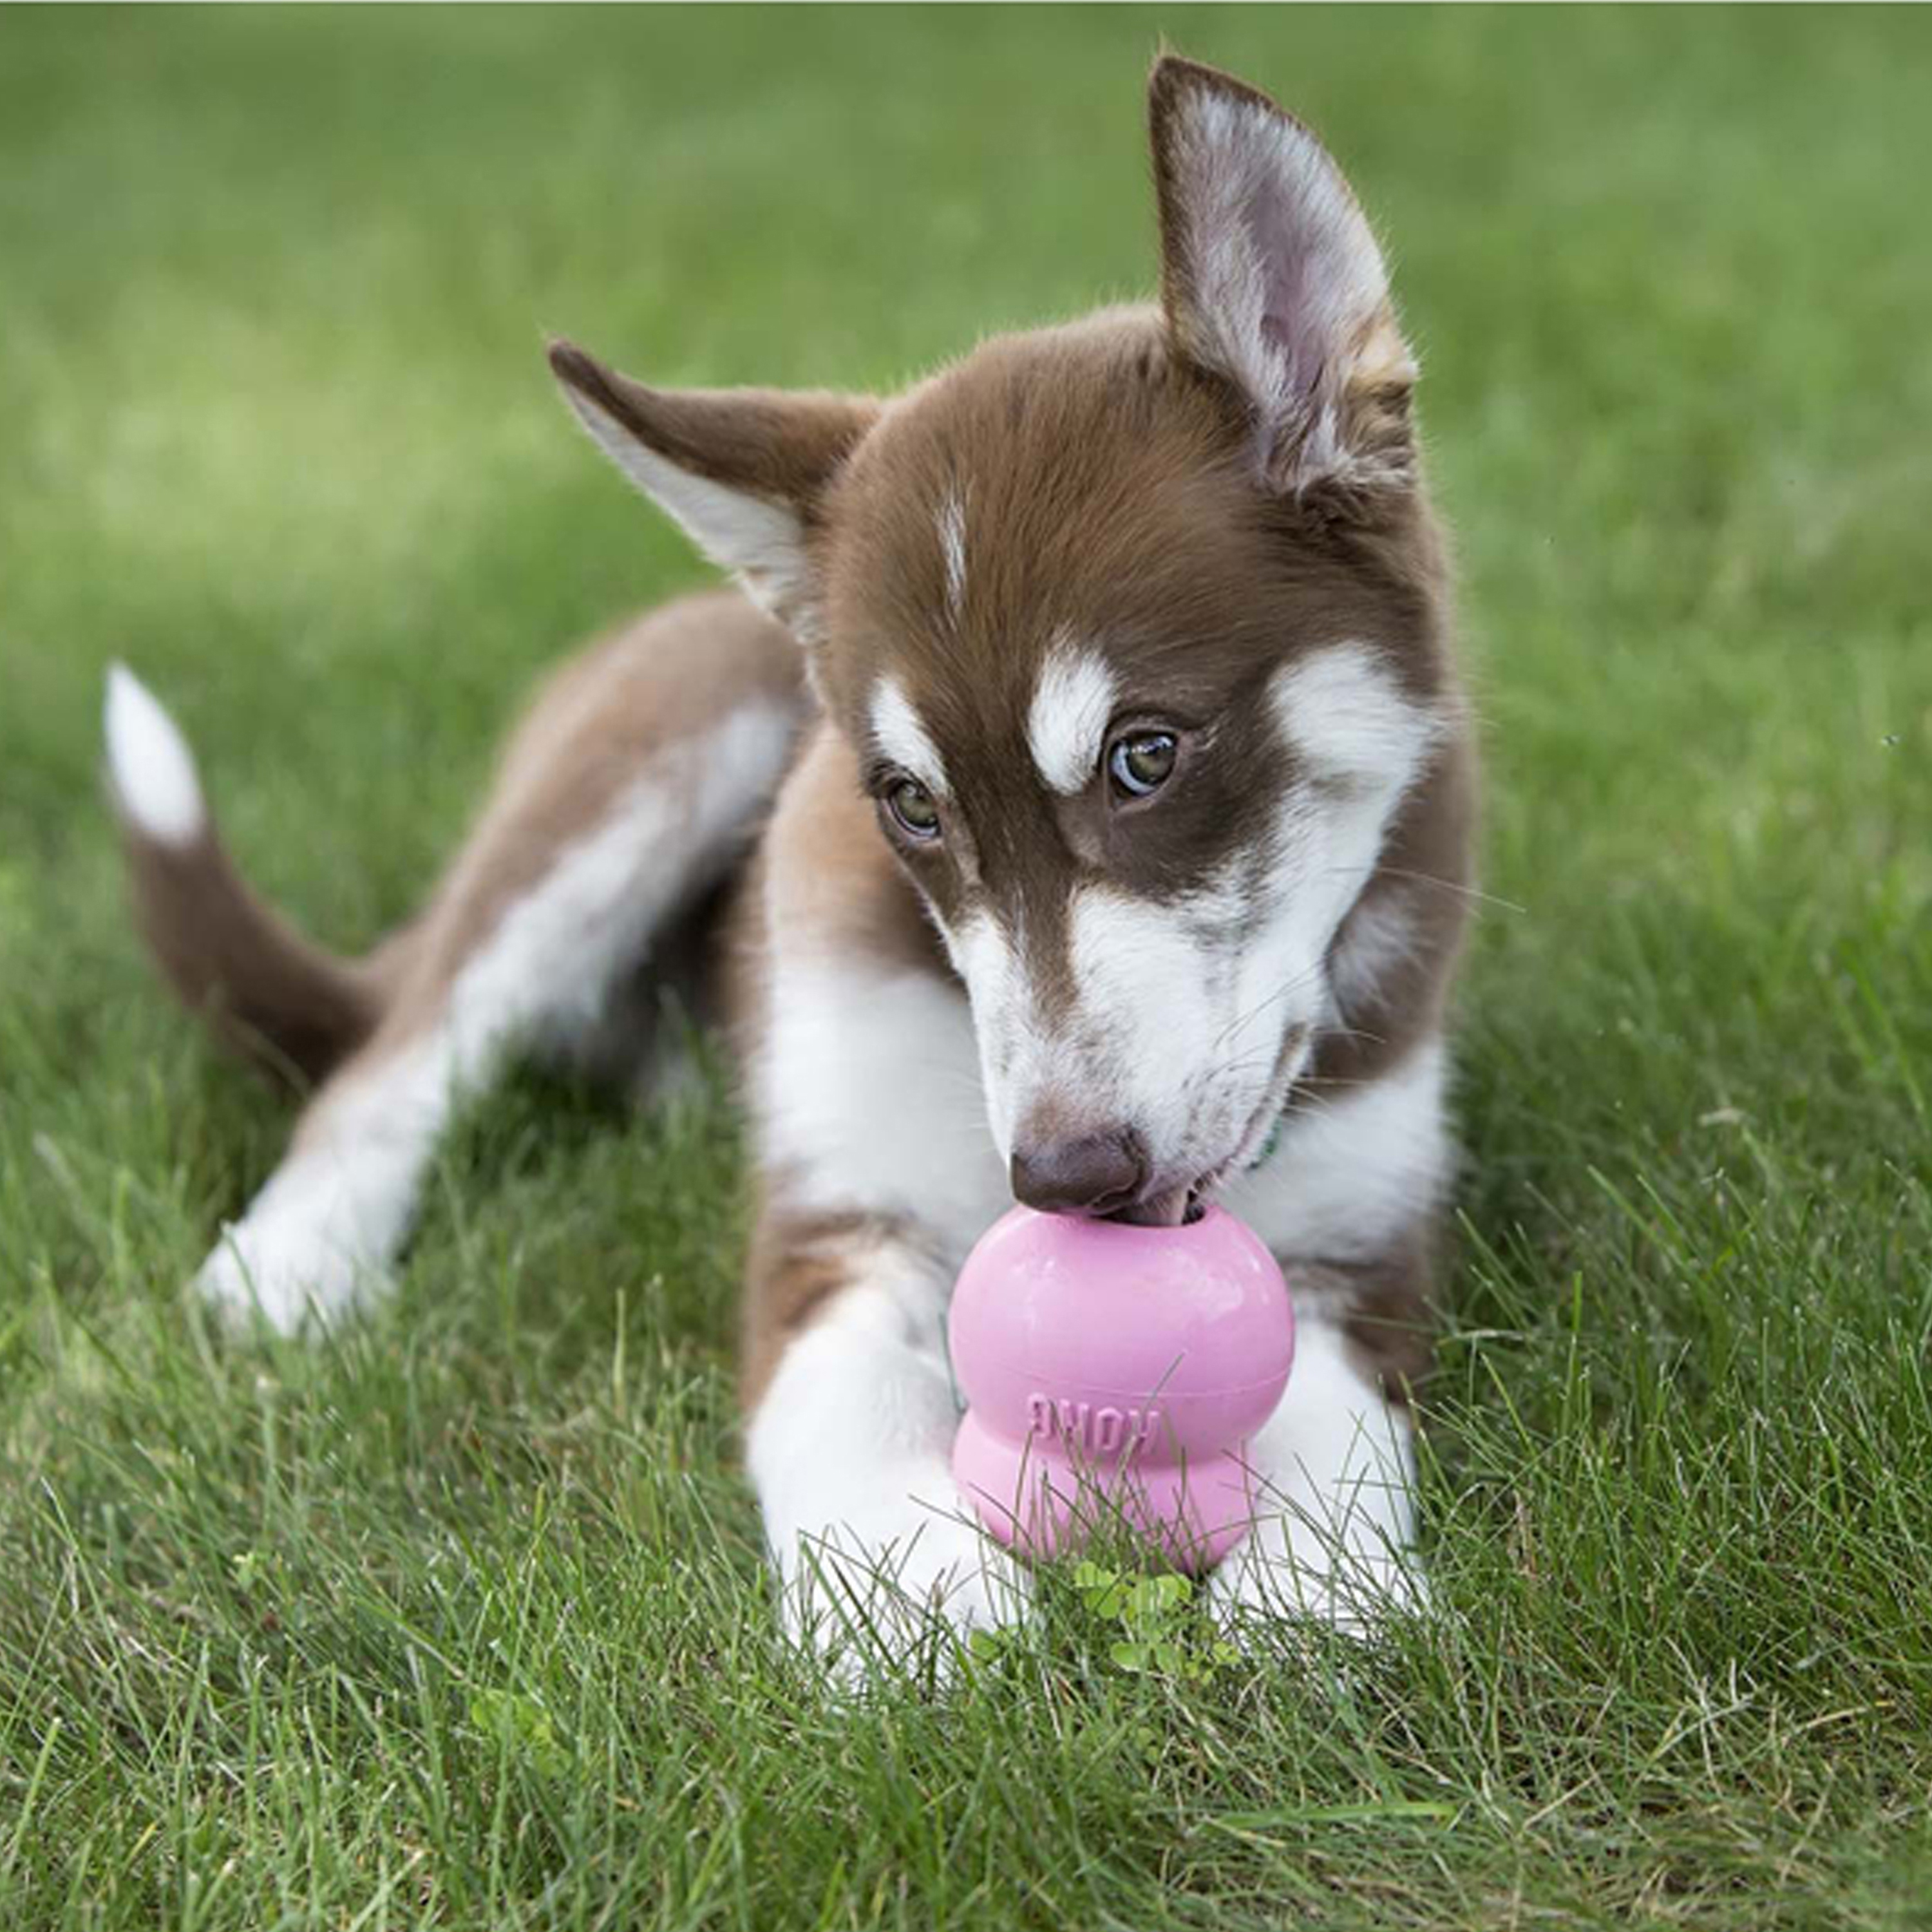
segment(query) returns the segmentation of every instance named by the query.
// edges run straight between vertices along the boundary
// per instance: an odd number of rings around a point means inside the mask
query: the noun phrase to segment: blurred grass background
[[[1920,1925],[1932,1922],[1932,618],[1930,615],[1932,20],[1922,12],[875,10],[6,12],[0,48],[0,1924]],[[1138,90],[1161,37],[1272,89],[1329,137],[1387,236],[1425,373],[1425,423],[1458,545],[1490,770],[1486,910],[1465,985],[1466,1222],[1434,1409],[1428,1515],[1441,1616],[1366,1657],[1269,1648],[1201,1683],[1123,1675],[1073,1602],[962,1700],[831,1708],[776,1645],[733,1445],[725,1352],[742,1215],[735,1123],[717,1095],[642,1123],[528,1082],[478,1108],[440,1178],[396,1308],[314,1349],[236,1348],[209,1334],[178,1286],[276,1154],[286,1112],[213,1058],[153,988],[129,937],[96,768],[100,671],[125,656],[189,727],[233,844],[257,879],[331,941],[361,943],[409,908],[478,794],[495,734],[530,675],[599,621],[700,578],[682,542],[602,467],[550,393],[542,335],[563,330],[653,381],[891,386],[1003,328],[1144,290],[1154,260]]]

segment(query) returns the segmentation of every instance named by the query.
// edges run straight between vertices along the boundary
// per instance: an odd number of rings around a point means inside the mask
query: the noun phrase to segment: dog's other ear
[[[1297,490],[1330,481],[1360,488],[1404,482],[1413,472],[1409,403],[1417,370],[1396,326],[1384,260],[1343,174],[1313,134],[1260,92],[1216,70],[1170,56],[1157,61],[1150,81],[1150,127],[1161,226],[1163,311],[1176,353],[1234,384],[1253,413],[1262,474],[1270,488]]]
[[[619,468],[681,525],[707,555],[736,575],[754,598],[808,642],[815,635],[817,598],[812,552],[824,494],[879,411],[872,400],[822,393],[754,390],[656,391],[612,370],[568,341],[550,345],[550,364],[573,411]]]

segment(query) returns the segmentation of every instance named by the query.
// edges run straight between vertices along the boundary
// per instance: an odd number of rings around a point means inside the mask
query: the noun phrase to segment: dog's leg
[[[1419,1602],[1422,1583],[1413,1554],[1414,1437],[1407,1396],[1426,1374],[1432,1350],[1431,1309],[1437,1216],[1453,1160],[1444,1111],[1446,1064],[1439,1046],[1428,1042],[1364,1084],[1336,1089],[1289,1122],[1270,1160],[1229,1189],[1229,1204],[1250,1220],[1280,1256],[1294,1300],[1298,1332],[1294,1369],[1282,1404],[1250,1443],[1259,1526],[1222,1564],[1210,1587],[1221,1609],[1312,1616],[1359,1632],[1387,1611]]]
[[[283,1330],[338,1311],[380,1276],[406,1233],[426,1169],[454,1111],[515,1053],[557,1054],[577,1061],[610,1034],[614,1007],[635,994],[638,972],[657,944],[730,868],[783,770],[801,711],[795,646],[734,600],[709,599],[665,613],[571,665],[553,683],[513,742],[496,796],[428,909],[410,930],[388,1004],[368,1038],[330,1074],[305,1111],[284,1162],[216,1246],[198,1277],[201,1290],[218,1305],[260,1312]]]
[[[962,1634],[1014,1620],[1025,1603],[1018,1570],[980,1530],[955,1487],[949,1459],[958,1421],[943,1341],[950,1271],[901,1232],[842,1220],[814,1224],[767,1216],[754,1250],[750,1285],[752,1322],[766,1339],[748,1369],[761,1383],[748,1432],[748,1460],[778,1574],[787,1629],[821,1654],[856,1665],[892,1658],[913,1642],[932,1617]]]
[[[1423,1586],[1411,1552],[1414,1529],[1413,1426],[1406,1405],[1388,1399],[1376,1372],[1336,1317],[1341,1282],[1330,1280],[1318,1297],[1296,1296],[1299,1322],[1294,1372],[1281,1405],[1248,1445],[1256,1510],[1256,1526],[1220,1566],[1210,1585],[1210,1600],[1224,1617],[1244,1612],[1316,1618],[1352,1634],[1365,1632],[1390,1611],[1416,1606]],[[1291,1266],[1290,1277],[1301,1290],[1308,1276]]]
[[[780,710],[756,705],[733,713],[711,731],[663,752],[601,818],[542,856],[533,884],[491,919],[478,922],[470,894],[459,892],[439,909],[435,930],[382,1028],[326,1083],[303,1115],[289,1155],[238,1222],[229,1228],[200,1277],[203,1292],[224,1304],[256,1304],[277,1327],[292,1328],[310,1308],[326,1317],[341,1306],[391,1258],[406,1232],[424,1169],[454,1110],[517,1052],[561,1048],[598,1027],[606,1005],[683,896],[693,873],[714,872],[754,800],[767,794],[784,757],[790,722]],[[472,869],[479,894],[490,891],[496,854],[486,847]],[[526,837],[526,825],[504,826],[504,838]]]
[[[742,896],[736,956],[746,964],[736,990],[764,1204],[746,1276],[742,1364],[749,1461],[793,1633],[856,1664],[903,1642],[934,1614],[958,1630],[988,1625],[1018,1614],[1022,1598],[1011,1568],[982,1535],[952,1481],[949,1462],[958,1420],[945,1354],[944,1321],[952,1278],[972,1244],[1010,1202],[1004,1166],[986,1131],[977,1048],[969,1007],[904,878],[880,838],[850,750],[828,728],[803,750],[784,787],[763,846],[760,889]]]

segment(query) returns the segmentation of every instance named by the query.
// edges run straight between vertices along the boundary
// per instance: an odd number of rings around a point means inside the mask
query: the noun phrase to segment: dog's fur
[[[1252,1446],[1271,1513],[1214,1580],[1222,1605],[1285,1604],[1348,1622],[1408,1589],[1409,1388],[1426,1365],[1431,1249],[1446,1179],[1444,1003],[1469,884],[1474,760],[1452,658],[1444,552],[1421,478],[1410,407],[1414,378],[1372,235],[1336,166],[1306,129],[1238,82],[1171,57],[1156,65],[1149,99],[1162,252],[1160,302],[991,342],[900,398],[648,390],[563,344],[551,356],[566,398],[597,440],[747,591],[689,598],[599,643],[552,680],[512,742],[482,820],[422,914],[359,963],[313,949],[248,892],[219,844],[180,734],[128,673],[110,685],[109,758],[145,931],[179,992],[245,1048],[316,1084],[286,1157],[202,1271],[205,1294],[286,1328],[344,1310],[394,1256],[450,1109],[513,1052],[636,1070],[649,1059],[649,1016],[667,980],[721,994],[755,1126],[761,1210],[748,1265],[742,1352],[749,1460],[794,1627],[823,1636],[891,1601],[970,1624],[1013,1613],[1021,1593],[953,1495],[943,1311],[957,1262],[1015,1192],[1039,1205],[1172,1221],[1211,1192],[1264,1234],[1288,1269],[1302,1333],[1292,1396]]]

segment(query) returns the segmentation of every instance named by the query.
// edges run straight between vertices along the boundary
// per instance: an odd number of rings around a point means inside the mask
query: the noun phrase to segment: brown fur
[[[164,976],[184,1004],[206,1018],[224,1044],[264,1071],[299,1087],[313,1083],[365,1040],[379,1024],[395,976],[396,954],[362,963],[341,959],[314,945],[256,894],[238,872],[217,831],[208,826],[185,846],[152,840],[131,820],[122,819],[123,845],[137,926]]]
[[[741,1404],[748,1412],[756,1407],[789,1344],[826,1310],[867,1262],[886,1247],[917,1244],[911,1232],[890,1220],[854,1215],[802,1214],[787,1209],[781,1193],[769,1198],[757,1221],[746,1268],[741,1318],[739,1390]]]
[[[549,350],[553,371],[562,382],[596,403],[625,424],[641,442],[690,472],[776,502],[808,503],[826,485],[879,413],[873,399],[822,392],[747,389],[668,392],[653,389],[608,368],[572,343],[559,340]]]
[[[422,948],[423,967],[405,992],[397,1020],[408,1028],[411,994],[440,985],[474,951],[500,916],[540,880],[562,847],[605,817],[616,797],[664,747],[695,734],[755,698],[773,698],[803,710],[802,670],[794,639],[734,594],[717,592],[684,598],[625,627],[569,661],[550,680],[511,740],[486,811],[437,895]]]

